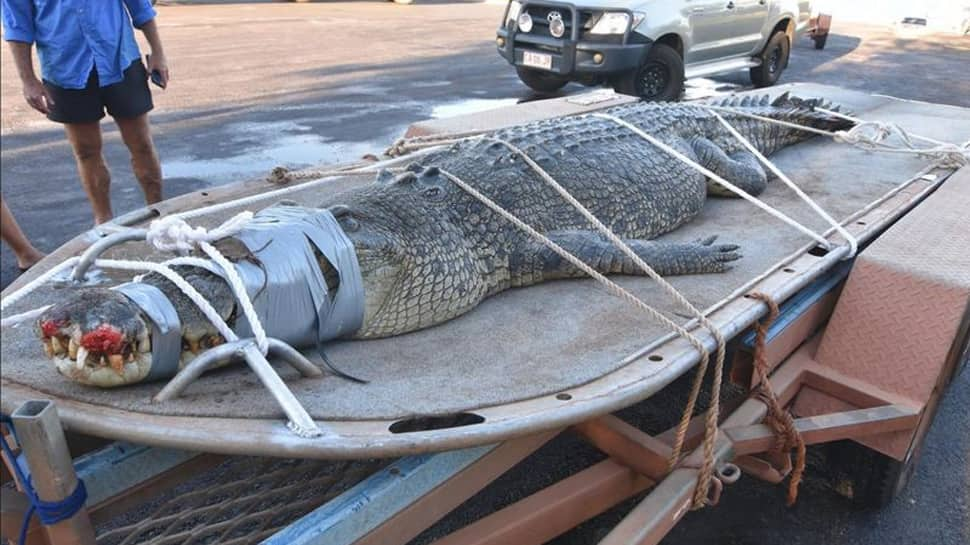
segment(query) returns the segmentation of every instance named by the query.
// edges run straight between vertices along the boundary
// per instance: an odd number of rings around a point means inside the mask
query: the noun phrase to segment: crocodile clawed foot
[[[717,235],[699,239],[688,245],[688,252],[687,267],[690,273],[716,273],[725,272],[733,268],[729,263],[741,258],[742,254],[738,251],[740,247],[735,244],[714,244],[717,239]]]

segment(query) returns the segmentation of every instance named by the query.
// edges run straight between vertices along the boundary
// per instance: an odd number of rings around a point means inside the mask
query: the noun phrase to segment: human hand
[[[160,77],[160,85],[163,89],[166,87],[169,80],[169,71],[167,63],[167,60],[163,54],[154,53],[146,57],[148,63],[147,70],[150,79],[152,73],[157,71]]]
[[[28,104],[36,110],[44,114],[48,114],[55,103],[47,90],[44,86],[42,82],[35,77],[31,80],[24,82],[23,89],[23,94]]]

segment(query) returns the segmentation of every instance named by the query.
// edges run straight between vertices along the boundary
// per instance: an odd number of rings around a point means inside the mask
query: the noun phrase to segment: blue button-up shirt
[[[156,13],[149,0],[2,0],[2,17],[5,40],[36,44],[43,78],[58,86],[71,89],[84,89],[93,67],[97,70],[100,87],[122,82],[124,70],[140,56],[132,26],[140,27],[154,18]]]

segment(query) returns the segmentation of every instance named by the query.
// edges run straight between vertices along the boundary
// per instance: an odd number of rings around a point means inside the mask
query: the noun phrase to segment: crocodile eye
[[[360,226],[359,222],[351,216],[347,215],[343,215],[337,220],[343,228],[344,228],[345,232],[355,232],[359,230]]]

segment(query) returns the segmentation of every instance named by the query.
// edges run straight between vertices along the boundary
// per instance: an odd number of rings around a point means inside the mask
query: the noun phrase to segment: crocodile
[[[375,182],[337,195],[320,206],[329,209],[353,244],[362,277],[365,302],[361,327],[348,336],[358,339],[387,337],[430,327],[467,313],[485,298],[502,291],[552,280],[584,276],[581,271],[451,182],[448,175],[460,178],[603,274],[643,274],[631,259],[600,235],[578,211],[556,194],[506,141],[524,151],[661,275],[720,273],[742,256],[736,244],[715,242],[715,236],[687,243],[655,240],[698,216],[709,195],[724,195],[723,188],[612,120],[588,114],[534,122],[489,133],[489,137],[465,140],[422,156],[399,174],[382,171]],[[143,381],[151,366],[151,331],[147,317],[121,293],[103,288],[78,288],[39,317],[38,328],[45,349],[61,373],[76,381],[103,387]],[[697,104],[639,102],[605,110],[661,140],[751,194],[761,194],[769,180],[757,158],[723,128],[711,110]],[[847,129],[853,123],[814,108],[823,103],[784,95],[771,102],[767,96],[727,99],[718,106],[827,130]],[[166,279],[152,273],[141,280],[162,289],[181,317],[182,365],[202,351],[225,341],[190,301]],[[765,156],[814,135],[808,132],[725,111],[722,115]],[[239,314],[230,289],[222,278],[200,268],[180,266],[176,269],[206,296],[231,326]],[[317,256],[330,288],[340,289],[326,257]]]

